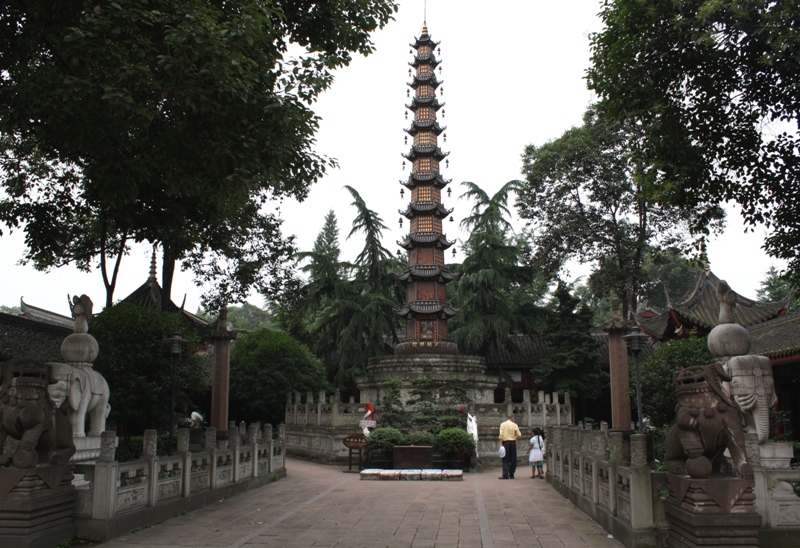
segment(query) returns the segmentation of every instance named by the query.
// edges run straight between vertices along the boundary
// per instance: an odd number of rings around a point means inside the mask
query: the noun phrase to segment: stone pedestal
[[[62,542],[71,540],[75,535],[75,528],[73,522],[73,508],[78,494],[72,484],[72,475],[68,466],[48,465],[30,469],[0,468],[0,545],[4,548],[37,548],[47,546],[54,546]]]
[[[790,462],[794,455],[793,449],[793,445],[789,443],[782,443],[769,442],[759,445],[760,462],[763,467],[770,470],[786,470],[790,469]]]
[[[486,368],[484,359],[477,356],[438,354],[402,354],[370,358],[365,376],[356,378],[356,383],[360,393],[360,402],[381,402],[384,391],[384,383],[389,380],[400,379],[404,385],[400,392],[403,402],[411,399],[410,391],[413,387],[413,382],[424,378],[435,382],[456,378],[462,381],[468,397],[473,403],[494,403],[494,390],[498,383],[497,378],[487,376],[485,372]]]
[[[100,457],[101,440],[101,436],[87,436],[85,437],[74,437],[73,440],[76,450],[70,461],[76,463],[90,463],[95,461]]]
[[[713,477],[706,479],[693,479],[687,476],[668,474],[669,496],[665,505],[665,510],[669,523],[668,548],[724,547],[758,547],[758,531],[763,521],[755,506],[754,481],[730,477]]]

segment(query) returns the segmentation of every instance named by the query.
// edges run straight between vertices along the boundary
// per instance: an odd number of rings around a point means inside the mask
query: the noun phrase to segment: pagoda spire
[[[406,108],[414,113],[411,126],[405,130],[412,139],[410,150],[402,155],[412,166],[409,179],[400,183],[411,191],[411,199],[405,210],[400,210],[400,214],[409,220],[409,233],[398,244],[407,251],[408,266],[397,279],[406,285],[407,292],[406,303],[396,314],[406,319],[406,338],[395,347],[395,353],[435,353],[458,354],[458,347],[448,337],[447,319],[457,314],[448,304],[446,286],[455,277],[445,268],[444,251],[453,245],[442,232],[442,223],[453,212],[442,204],[442,190],[451,182],[441,176],[440,163],[448,154],[440,150],[438,140],[446,129],[438,124],[437,113],[445,105],[439,102],[436,92],[441,83],[436,77],[435,70],[439,63],[434,53],[439,43],[431,39],[425,22],[420,37],[410,46],[416,50],[409,72],[413,79],[408,84],[414,94]]]

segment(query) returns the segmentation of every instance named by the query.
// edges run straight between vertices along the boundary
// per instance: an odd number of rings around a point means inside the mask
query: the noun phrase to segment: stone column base
[[[71,540],[75,535],[75,527],[73,521],[73,510],[77,494],[72,484],[72,475],[68,466],[48,465],[26,470],[7,468],[0,469],[0,545],[4,548],[36,548],[44,546],[55,546],[61,542]]]
[[[730,477],[714,477],[707,479],[693,479],[687,476],[677,476],[669,473],[668,477],[670,494],[664,506],[670,528],[668,543],[669,548],[728,547],[757,547],[759,530],[762,520],[755,507],[754,481]]]

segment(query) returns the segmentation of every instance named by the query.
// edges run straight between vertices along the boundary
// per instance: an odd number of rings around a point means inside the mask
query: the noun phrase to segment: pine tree
[[[606,381],[606,375],[600,367],[598,350],[599,342],[590,335],[593,313],[588,307],[580,303],[580,299],[572,295],[568,286],[559,281],[553,297],[554,309],[550,312],[549,317],[543,336],[550,350],[549,354],[532,369],[538,385],[546,391],[568,392],[585,400],[593,400],[599,396],[602,384]]]

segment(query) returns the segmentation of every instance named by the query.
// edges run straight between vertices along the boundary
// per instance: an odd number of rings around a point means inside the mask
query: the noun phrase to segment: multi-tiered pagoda
[[[414,114],[411,126],[405,130],[412,138],[411,148],[404,156],[412,165],[409,179],[400,183],[411,191],[411,199],[406,209],[399,212],[409,220],[410,232],[398,244],[408,252],[408,267],[398,278],[407,286],[407,300],[405,306],[396,312],[406,320],[406,338],[396,346],[395,353],[458,353],[458,348],[448,337],[447,320],[457,313],[448,305],[446,286],[454,277],[445,267],[445,250],[453,245],[442,232],[442,223],[452,213],[442,204],[442,192],[450,182],[442,177],[439,165],[448,155],[440,149],[438,141],[444,130],[437,121],[437,113],[443,106],[435,95],[440,83],[434,72],[439,63],[434,52],[439,43],[432,41],[425,25],[421,35],[411,46],[416,52],[411,67],[412,80],[408,85],[413,91],[411,103],[405,106]]]
[[[426,25],[412,46],[415,54],[412,63],[410,87],[414,94],[406,108],[413,113],[413,121],[406,131],[412,139],[410,150],[402,156],[412,165],[410,177],[402,183],[401,196],[410,189],[411,199],[406,209],[399,212],[408,220],[410,231],[398,244],[408,252],[408,266],[398,278],[407,288],[406,304],[396,312],[406,320],[406,337],[395,348],[395,354],[370,358],[364,375],[356,378],[361,402],[381,402],[387,390],[386,381],[401,381],[401,400],[407,402],[420,382],[437,384],[457,380],[465,391],[468,400],[477,403],[493,403],[497,378],[486,376],[485,358],[459,354],[457,345],[448,338],[447,320],[456,313],[447,303],[447,285],[454,277],[444,266],[445,251],[453,245],[442,233],[442,223],[452,212],[442,204],[442,193],[450,182],[441,176],[440,164],[448,156],[439,147],[439,137],[445,138],[444,129],[437,122],[437,112],[444,113],[436,95],[441,83],[433,72],[439,63],[434,53],[438,43],[432,41]],[[495,433],[493,429],[491,443],[495,443]]]

